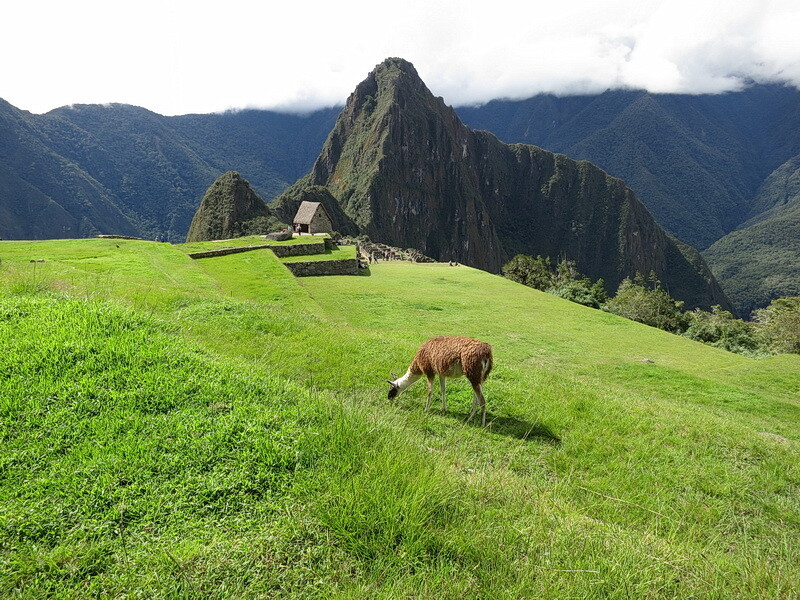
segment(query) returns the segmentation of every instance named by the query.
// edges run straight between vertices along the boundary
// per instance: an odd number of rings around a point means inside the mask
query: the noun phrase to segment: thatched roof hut
[[[313,234],[318,233],[332,233],[332,222],[323,204],[319,202],[302,201],[293,220],[294,228],[296,232]]]

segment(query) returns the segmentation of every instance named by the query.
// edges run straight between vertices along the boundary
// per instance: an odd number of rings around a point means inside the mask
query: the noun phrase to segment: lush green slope
[[[724,283],[725,292],[742,315],[748,315],[754,310],[764,306],[776,298],[800,295],[800,154],[785,163],[768,177],[757,196],[751,214],[755,215],[740,228],[719,240],[704,253],[712,267]]]
[[[193,262],[178,246],[122,240],[72,240],[29,243],[0,242],[0,594],[24,598],[128,595],[154,598],[313,597],[775,598],[796,595],[800,560],[800,361],[796,355],[754,361],[580,306],[471,268],[385,262],[371,267],[371,276],[294,279],[266,249]],[[422,412],[423,383],[390,404],[383,379],[406,367],[420,341],[437,334],[472,335],[493,343],[496,367],[486,385],[490,425],[485,429],[463,423],[472,395],[465,380],[448,385],[449,415]]]

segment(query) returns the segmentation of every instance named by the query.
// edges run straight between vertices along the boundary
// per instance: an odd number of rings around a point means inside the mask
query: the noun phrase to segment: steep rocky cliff
[[[496,273],[505,261],[517,253],[575,259],[580,270],[593,278],[603,278],[612,292],[624,277],[654,271],[673,295],[692,306],[730,305],[697,251],[670,239],[626,185],[588,162],[580,162],[526,144],[505,145],[489,132],[469,130],[443,100],[432,95],[409,62],[394,57],[377,66],[350,96],[309,175],[277,199],[275,205],[280,215],[309,186],[325,186],[360,232],[394,246],[413,247],[440,260],[454,260]]]
[[[224,239],[246,235],[268,233],[282,226],[264,202],[251,188],[248,182],[236,171],[229,171],[220,176],[208,189],[192,221],[187,237],[188,242]]]

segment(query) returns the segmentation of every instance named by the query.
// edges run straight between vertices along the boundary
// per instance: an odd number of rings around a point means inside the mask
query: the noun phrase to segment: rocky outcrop
[[[281,228],[281,224],[264,202],[251,188],[248,182],[235,171],[229,171],[220,176],[208,189],[192,221],[187,237],[187,242],[192,242],[225,239],[257,234],[264,234]]]
[[[394,58],[380,64],[351,94],[310,173],[276,202],[277,210],[306,189],[326,189],[360,233],[394,246],[413,247],[439,260],[454,260],[496,273],[515,253],[571,258],[581,271],[595,279],[603,278],[611,292],[627,276],[654,271],[675,297],[686,301],[688,306],[730,305],[698,253],[670,239],[626,185],[593,165],[525,144],[505,145],[489,132],[469,130],[443,100],[432,95],[409,62]]]

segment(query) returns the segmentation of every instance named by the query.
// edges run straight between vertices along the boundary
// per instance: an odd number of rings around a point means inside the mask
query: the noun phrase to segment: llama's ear
[[[398,375],[397,377],[396,373],[392,372],[391,375],[395,380],[398,379]]]
[[[394,382],[391,380],[387,380],[385,381],[391,385],[394,385]]]

